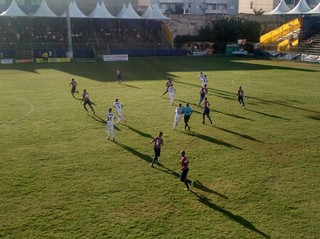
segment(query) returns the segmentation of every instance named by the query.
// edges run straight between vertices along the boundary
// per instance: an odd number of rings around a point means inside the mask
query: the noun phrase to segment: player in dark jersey
[[[161,97],[167,93],[169,91],[169,87],[173,84],[171,79],[168,77],[168,79],[166,83],[166,90],[161,96]]]
[[[210,110],[209,108],[210,104],[208,100],[207,101],[207,97],[205,97],[205,100],[203,106],[203,122],[201,123],[205,124],[205,117],[206,115],[209,120],[212,125],[212,121],[210,115]]]
[[[189,171],[189,167],[188,166],[189,162],[187,157],[185,151],[181,151],[181,158],[179,162],[181,167],[180,181],[184,183],[186,185],[186,189],[184,190],[189,190],[189,184],[192,185],[193,185],[193,181],[187,179],[187,175]]]
[[[82,98],[80,102],[80,103],[83,102],[85,103],[83,105],[87,113],[88,113],[88,108],[87,110],[86,105],[90,105],[89,106],[91,109],[94,115],[95,113],[93,106],[92,108],[92,103],[89,98],[89,94],[87,92],[85,88],[83,91]]]
[[[163,133],[161,132],[159,132],[159,135],[153,138],[149,143],[150,144],[154,142],[154,152],[155,154],[152,162],[150,166],[153,167],[153,164],[157,162],[158,164],[158,157],[160,157],[161,147],[162,145],[163,147],[163,141],[162,137]]]
[[[243,99],[244,93],[241,86],[240,86],[237,92],[238,100],[238,101],[241,107],[242,106],[245,110],[245,104]]]
[[[201,87],[200,92],[199,90],[200,98],[198,103],[198,107],[200,107],[201,102],[202,102],[205,97],[205,96],[208,92],[207,86],[205,83],[205,85]]]
[[[78,94],[80,93],[76,90],[77,84],[77,83],[74,79],[73,77],[69,84],[69,87],[71,84],[71,93],[73,97],[75,97],[74,94],[74,93],[78,93]]]

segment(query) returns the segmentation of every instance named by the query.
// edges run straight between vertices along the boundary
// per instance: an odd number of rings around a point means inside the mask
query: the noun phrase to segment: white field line
[[[28,104],[30,108],[28,112],[20,117],[7,122],[7,124],[13,124],[25,118],[30,115],[33,111],[34,110],[34,106],[29,102],[25,100],[20,100],[23,102],[27,104],[27,106]]]

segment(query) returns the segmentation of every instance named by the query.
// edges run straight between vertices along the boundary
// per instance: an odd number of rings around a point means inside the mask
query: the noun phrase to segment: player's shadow
[[[227,199],[228,199],[228,197],[222,194],[207,187],[200,182],[201,181],[196,180],[195,182],[194,180],[194,187],[202,191],[214,194],[222,198]]]
[[[215,126],[216,128],[225,132],[233,134],[241,137],[245,139],[252,140],[250,141],[255,141],[260,143],[264,143],[263,142],[256,139],[250,136],[245,134],[241,134],[230,130],[226,129],[216,126]]]
[[[153,138],[151,134],[145,133],[130,126],[126,125],[123,126],[125,126],[132,131],[143,137],[150,138],[152,139]]]
[[[149,155],[143,154],[140,152],[129,146],[123,144],[117,141],[111,141],[115,144],[119,146],[136,156],[145,161],[149,163],[151,163],[153,159]]]
[[[100,123],[105,125],[105,124],[108,122],[100,117],[101,116],[96,115],[89,115],[91,118]]]
[[[211,110],[214,112],[229,116],[239,119],[244,120],[253,121],[255,121],[249,118],[244,117],[236,114],[233,114],[222,112],[218,110]]]
[[[96,115],[89,115],[90,117],[99,123],[104,125],[105,126],[107,122],[107,121],[102,118],[99,116],[95,114]],[[114,125],[114,129],[118,131],[121,131],[120,127],[119,129],[116,125]]]
[[[270,114],[265,113],[258,111],[250,109],[245,108],[247,109],[245,110],[252,112],[265,116],[273,118],[278,119],[289,121],[291,120],[289,119],[278,116]]]
[[[213,210],[221,213],[228,218],[250,230],[257,233],[262,236],[266,238],[271,238],[271,237],[257,228],[250,222],[246,219],[241,216],[233,214],[233,213],[221,207],[210,201],[210,199],[202,195],[196,193],[192,191],[189,191],[196,196],[198,201],[206,206],[207,206]]]
[[[221,140],[216,139],[209,136],[194,132],[190,131],[184,131],[183,133],[187,134],[191,136],[197,137],[198,138],[215,144],[220,145],[231,148],[235,148],[239,150],[241,150],[243,149],[232,144],[225,142]]]
[[[124,85],[124,86],[137,89],[142,89],[139,87],[134,86],[127,84],[122,84],[120,85]]]
[[[320,115],[318,116],[308,116],[309,119],[318,120],[320,120]]]
[[[75,96],[72,98],[80,101],[82,99],[80,98]]]
[[[176,178],[180,178],[180,174],[166,167],[160,163],[161,164],[156,164],[160,167],[155,167],[155,169],[156,169],[163,172],[168,174]]]

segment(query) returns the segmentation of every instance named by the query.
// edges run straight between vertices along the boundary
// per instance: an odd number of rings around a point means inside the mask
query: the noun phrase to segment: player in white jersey
[[[173,129],[174,131],[176,127],[180,120],[181,116],[183,113],[183,108],[181,103],[179,103],[179,105],[175,110],[175,115],[173,127]]]
[[[173,84],[171,84],[171,85],[168,89],[169,97],[171,105],[174,105],[174,99],[175,87],[174,89]]]
[[[201,80],[201,82],[202,86],[207,85],[208,85],[208,80],[206,75],[204,75]]]
[[[203,72],[200,72],[199,76],[198,74],[198,78],[201,82],[202,80],[202,79],[204,76]]]
[[[107,120],[106,127],[106,131],[108,138],[109,141],[110,137],[111,135],[112,137],[113,142],[115,139],[114,122],[115,116],[112,112],[112,108],[109,108],[108,111],[107,116],[106,114]]]
[[[123,105],[119,102],[118,98],[117,98],[114,103],[114,106],[117,112],[118,117],[118,121],[117,123],[121,122],[122,121],[126,122],[126,121],[122,115],[122,111]]]

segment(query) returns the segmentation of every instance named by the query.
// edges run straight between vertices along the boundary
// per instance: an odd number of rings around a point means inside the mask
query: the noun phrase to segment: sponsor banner
[[[70,62],[70,58],[48,58],[48,63],[64,62]],[[36,63],[45,63],[42,58],[36,58]]]
[[[120,55],[103,55],[102,57],[104,62],[105,61],[128,61],[128,56],[127,54],[124,54]]]
[[[33,59],[31,58],[25,58],[21,59],[16,59],[15,62],[19,64],[20,62],[20,64],[25,63],[33,63]]]
[[[207,52],[205,51],[195,51],[191,54],[194,56],[200,56],[207,55]]]
[[[0,63],[3,64],[13,64],[13,59],[1,59]]]

